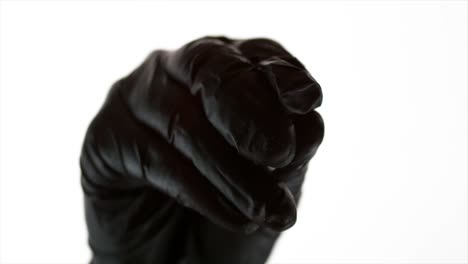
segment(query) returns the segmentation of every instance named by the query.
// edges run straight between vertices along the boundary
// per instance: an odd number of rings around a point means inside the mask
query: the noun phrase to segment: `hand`
[[[159,50],[154,52],[131,74],[117,82],[111,89],[104,105],[88,128],[81,156],[82,184],[84,192],[90,243],[96,263],[116,263],[144,263],[157,260],[161,263],[176,263],[176,258],[184,254],[172,252],[194,227],[187,215],[198,215],[221,229],[250,234],[265,230],[282,231],[293,225],[296,218],[296,203],[309,161],[315,153],[323,137],[323,123],[320,115],[313,110],[321,104],[322,96],[320,87],[305,69],[303,65],[276,42],[267,39],[235,40],[224,38],[207,37],[192,42],[173,52]]]

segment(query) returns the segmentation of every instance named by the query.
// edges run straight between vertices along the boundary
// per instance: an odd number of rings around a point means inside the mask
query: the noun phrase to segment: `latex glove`
[[[93,263],[211,263],[264,263],[279,232],[292,226],[296,219],[296,203],[309,161],[315,153],[323,137],[323,123],[320,115],[313,110],[321,104],[322,98],[321,88],[305,69],[303,65],[276,42],[267,39],[233,40],[222,37],[207,37],[192,42],[173,52],[156,50],[133,72],[113,85],[103,106],[88,128],[80,160],[90,247],[93,252]]]

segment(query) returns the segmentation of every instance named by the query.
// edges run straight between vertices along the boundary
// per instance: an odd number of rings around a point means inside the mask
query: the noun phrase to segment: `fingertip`
[[[243,154],[258,164],[275,168],[280,168],[286,166],[293,160],[296,150],[294,124],[290,124],[287,126],[283,126],[275,128],[266,128],[259,131],[250,139],[249,146],[240,150],[244,152]]]
[[[278,94],[281,103],[289,113],[298,114],[306,114],[321,105],[322,101],[322,91],[321,87],[315,79],[311,76],[307,70],[293,65],[287,61],[277,58],[272,58],[262,61],[260,64],[266,71],[269,80]]]
[[[280,93],[280,99],[283,105],[290,113],[299,114],[306,114],[310,112],[321,105],[322,101],[322,94],[320,85],[314,80],[307,78],[303,78],[302,83],[292,84],[293,85],[297,85],[295,89],[293,90]]]
[[[297,217],[297,212],[296,207],[295,200],[292,194],[287,186],[283,183],[279,183],[278,188],[275,194],[272,198],[267,206],[267,216],[265,222],[266,226],[278,232],[288,229],[294,225],[296,221]]]

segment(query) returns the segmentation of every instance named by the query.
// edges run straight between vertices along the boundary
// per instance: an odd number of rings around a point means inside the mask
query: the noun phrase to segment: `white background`
[[[153,48],[176,48],[193,39],[210,34],[220,34],[241,38],[263,36],[276,39],[301,60],[323,87],[324,103],[319,110],[325,119],[326,131],[324,142],[311,164],[296,225],[284,234],[268,263],[467,263],[467,1],[446,1],[274,2],[203,2],[49,1],[2,1],[0,8],[0,101],[0,209],[0,263],[84,263],[89,260],[78,162],[80,149],[86,127],[102,103],[111,84],[135,68]]]

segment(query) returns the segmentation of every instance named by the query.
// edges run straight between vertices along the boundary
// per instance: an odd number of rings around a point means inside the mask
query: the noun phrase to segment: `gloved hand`
[[[290,228],[296,220],[296,205],[308,163],[322,141],[324,129],[321,117],[314,109],[320,105],[322,100],[321,88],[300,62],[277,43],[268,39],[233,40],[222,37],[206,37],[193,41],[173,52],[156,50],[133,72],[113,85],[103,106],[88,128],[81,155],[82,186],[85,194],[85,212],[93,258],[92,263],[229,263],[256,264],[265,262],[280,231]]]

